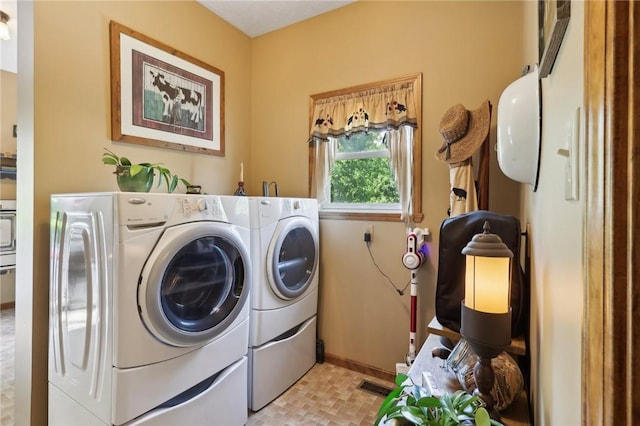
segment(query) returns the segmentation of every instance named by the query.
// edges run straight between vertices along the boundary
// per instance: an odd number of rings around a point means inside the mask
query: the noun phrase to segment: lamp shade
[[[513,254],[509,248],[504,244],[498,235],[490,233],[489,222],[485,221],[482,234],[476,234],[462,251],[466,258],[465,285],[465,297],[461,305],[461,335],[468,340],[478,356],[495,357],[511,342],[510,271]]]
[[[507,313],[510,308],[510,288],[509,281],[510,259],[501,257],[490,257],[467,255],[466,260],[465,303],[470,309],[490,313]]]
[[[511,262],[514,254],[502,241],[498,235],[490,233],[490,226],[487,220],[483,225],[484,233],[475,235],[462,251],[466,258],[465,287],[465,295],[464,304],[469,308],[481,312],[501,314],[510,312],[510,292]]]

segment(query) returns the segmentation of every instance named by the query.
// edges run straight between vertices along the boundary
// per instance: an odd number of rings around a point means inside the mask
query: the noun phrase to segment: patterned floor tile
[[[273,402],[257,412],[249,412],[248,426],[306,426],[317,425],[336,426],[373,424],[383,397],[358,388],[364,379],[391,389],[394,384],[327,363],[314,365],[308,373]],[[0,310],[0,360],[1,370],[0,381],[1,385],[0,398],[0,426],[13,426],[14,418],[13,412],[14,390],[15,328],[15,309]]]

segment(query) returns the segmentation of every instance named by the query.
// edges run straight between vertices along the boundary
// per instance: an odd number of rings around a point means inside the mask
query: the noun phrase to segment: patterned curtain
[[[416,93],[413,82],[404,82],[383,87],[314,100],[313,109],[313,123],[310,134],[309,142],[316,141],[328,141],[330,136],[335,138],[357,132],[373,129],[385,130],[392,129],[398,129],[403,126],[417,127],[416,108],[416,99],[420,94]]]

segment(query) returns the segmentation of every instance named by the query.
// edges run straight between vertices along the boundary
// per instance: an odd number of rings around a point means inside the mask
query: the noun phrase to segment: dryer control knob
[[[207,204],[205,199],[203,198],[197,200],[197,207],[200,212],[207,210]]]

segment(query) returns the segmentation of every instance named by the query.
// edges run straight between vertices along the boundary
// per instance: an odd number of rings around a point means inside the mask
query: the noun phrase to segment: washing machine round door
[[[157,339],[174,346],[196,346],[207,342],[221,333],[238,317],[248,298],[250,278],[250,267],[248,251],[237,232],[231,225],[211,222],[195,222],[169,228],[163,233],[143,268],[138,291],[138,302],[141,316],[147,328]]]
[[[319,252],[318,236],[317,232],[308,219],[297,217],[283,220],[277,225],[275,232],[267,253],[268,264],[267,265],[269,280],[272,288],[279,297],[285,300],[290,300],[298,297],[305,292],[312,282],[317,267]]]

